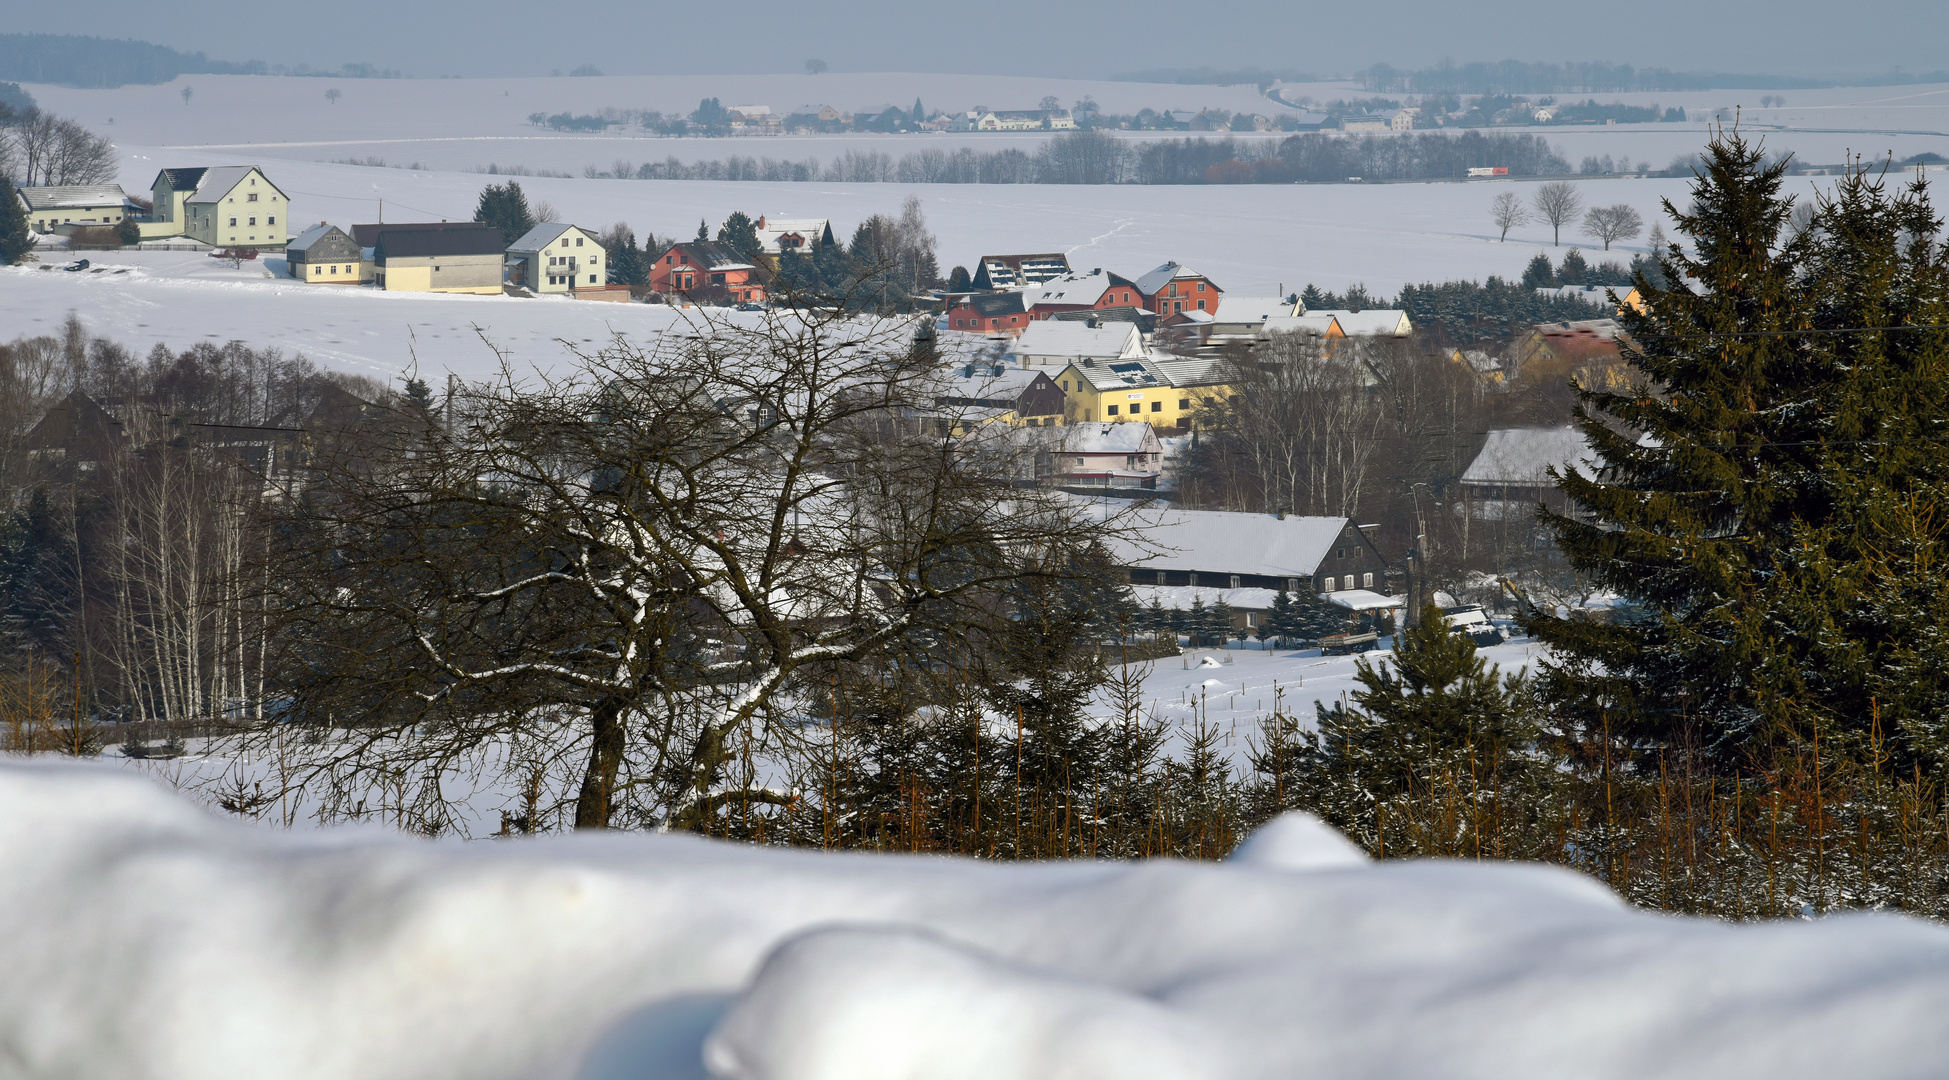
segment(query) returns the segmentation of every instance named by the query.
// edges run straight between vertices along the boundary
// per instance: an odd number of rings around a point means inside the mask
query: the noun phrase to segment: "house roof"
[[[1165,263],[1137,279],[1136,284],[1139,290],[1146,296],[1153,296],[1173,280],[1198,279],[1211,280],[1203,275],[1189,269],[1173,260]],[[1212,287],[1217,288],[1214,281]]]
[[[1292,317],[1299,313],[1298,303],[1282,297],[1250,297],[1223,295],[1212,319],[1217,323],[1255,325],[1264,323],[1267,319],[1277,317]]]
[[[1129,510],[1133,529],[1108,541],[1113,558],[1122,565],[1156,569],[1281,577],[1311,577],[1342,536],[1350,521],[1344,517],[1286,516],[1283,520],[1274,515],[1186,510],[1173,507],[1141,506]],[[1120,504],[1099,501],[1100,512],[1106,514],[1122,509]]]
[[[1407,336],[1412,329],[1412,325],[1405,311],[1396,309],[1370,309],[1359,311],[1322,309],[1317,311],[1308,311],[1308,315],[1332,315],[1343,333],[1350,337],[1367,336]]]
[[[317,242],[335,233],[349,241],[351,239],[335,226],[325,223],[321,223],[306,230],[288,242],[285,249],[288,254],[301,254],[308,251]]]
[[[1156,314],[1144,308],[1133,306],[1116,306],[1050,313],[1048,321],[1107,324],[1112,323],[1128,323],[1134,325],[1141,331],[1147,332],[1155,327]]]
[[[351,235],[362,248],[371,248],[375,246],[379,237],[383,232],[401,230],[467,230],[495,227],[472,221],[443,221],[439,222],[410,222],[353,224]]]
[[[1119,275],[1096,268],[1085,274],[1073,273],[1047,281],[1038,290],[1031,292],[1030,305],[1067,305],[1090,306],[1100,301],[1105,293],[1113,288],[1135,288],[1135,283]]]
[[[1014,401],[1039,378],[1047,378],[1046,373],[1037,370],[1003,366],[999,371],[993,362],[975,361],[948,369],[936,385],[935,392],[938,397],[987,401]]]
[[[120,185],[71,185],[16,188],[30,211],[110,205],[119,207],[126,203],[127,197]]]
[[[1087,357],[1102,359],[1106,358],[1139,357],[1143,355],[1142,333],[1134,323],[1113,321],[1106,325],[1092,326],[1085,322],[1072,321],[1040,320],[1030,324],[1014,342],[1010,351],[1019,356],[1053,357],[1067,359]]]
[[[687,264],[697,269],[725,271],[743,269],[756,269],[753,265],[745,261],[744,256],[733,249],[729,244],[715,241],[686,241],[672,246],[663,253],[666,258],[673,251]]]
[[[1024,293],[1017,291],[998,293],[979,293],[970,295],[967,301],[981,317],[991,318],[1024,313],[1027,309],[1024,300]]]
[[[374,247],[375,259],[451,256],[502,255],[504,250],[500,231],[492,226],[482,226],[475,229],[389,229],[381,233]]]
[[[171,191],[195,191],[208,169],[197,166],[196,168],[166,168],[159,171],[157,179],[166,183]]]
[[[555,222],[545,222],[538,225],[506,247],[506,251],[511,254],[534,254],[539,253],[565,233],[580,228],[572,224]],[[585,230],[580,230],[593,239],[593,234]]]
[[[1615,318],[1604,317],[1595,319],[1540,323],[1535,325],[1536,331],[1546,336],[1557,335],[1588,334],[1600,339],[1608,341],[1617,339],[1625,333]]]
[[[1573,467],[1584,477],[1593,477],[1597,459],[1584,433],[1576,427],[1498,429],[1490,431],[1482,449],[1470,463],[1461,478],[1463,483],[1489,485],[1552,486],[1546,470],[1552,466]]]
[[[977,263],[976,284],[994,288],[1008,288],[1040,284],[1071,273],[1066,253],[1045,253],[1001,255],[983,255]]]
[[[232,190],[254,171],[259,171],[256,166],[223,166],[204,169],[189,198],[192,203],[213,201],[222,197]],[[264,183],[276,190],[267,177]]]
[[[1056,432],[1060,434],[1060,446],[1051,448],[1072,454],[1101,454],[1124,455],[1148,452],[1162,452],[1154,432],[1149,422],[1085,422],[1031,430]]]
[[[1330,313],[1309,312],[1303,315],[1270,317],[1261,324],[1262,331],[1268,334],[1278,332],[1302,332],[1320,335],[1330,334],[1336,324],[1335,317]]]
[[[1227,361],[1219,358],[1179,357],[1169,354],[1160,354],[1152,358],[1154,365],[1174,387],[1186,388],[1199,386],[1222,385],[1230,382],[1232,377]]]
[[[1074,371],[1096,391],[1171,386],[1170,378],[1156,365],[1146,358],[1113,358],[1105,361],[1084,360],[1071,363],[1066,370]]]
[[[761,216],[755,227],[758,238],[764,251],[769,254],[781,254],[780,238],[789,235],[801,236],[808,245],[833,242],[829,218],[774,218]]]

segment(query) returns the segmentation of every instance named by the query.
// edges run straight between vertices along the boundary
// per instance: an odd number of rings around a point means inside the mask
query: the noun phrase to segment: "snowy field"
[[[600,228],[618,220],[662,236],[692,236],[699,218],[716,223],[738,208],[752,215],[829,216],[842,233],[873,212],[896,212],[905,195],[916,194],[938,239],[941,266],[971,265],[984,253],[1061,249],[1080,270],[1101,266],[1133,278],[1171,258],[1192,265],[1236,296],[1271,295],[1313,283],[1336,290],[1357,281],[1388,295],[1409,281],[1518,276],[1534,251],[1548,247],[1548,231],[1530,225],[1498,244],[1486,211],[1493,194],[1508,187],[1528,195],[1528,183],[1296,186],[1201,188],[602,181],[533,178],[521,181],[530,198],[551,202],[567,219]],[[298,351],[332,366],[391,378],[418,357],[422,374],[477,374],[495,362],[470,329],[477,325],[526,363],[560,358],[558,339],[584,344],[666,323],[670,316],[637,305],[376,292],[305,285],[266,273],[271,259],[234,272],[203,255],[185,252],[109,253],[93,261],[128,273],[72,274],[29,267],[0,270],[0,332],[7,336],[51,327],[73,310],[96,332],[144,350],[158,340],[179,348],[199,340],[237,340]],[[349,224],[374,220],[383,197],[387,220],[470,219],[485,176],[259,160],[291,197],[293,221]],[[1660,198],[1684,199],[1687,185],[1679,180],[1601,180],[1581,185],[1592,204],[1629,203],[1653,220]],[[159,165],[185,161],[152,149],[134,149],[123,172],[125,185],[144,189]],[[1614,252],[1623,262],[1643,247],[1643,238]],[[45,265],[66,262],[67,255],[50,249]],[[1812,191],[1818,178],[1794,181]]]
[[[1949,1059],[1949,930],[1880,913],[1744,926],[1634,912],[1591,880],[1548,867],[1437,861],[1374,863],[1314,820],[1292,815],[1265,826],[1228,862],[994,864],[937,857],[778,851],[670,835],[572,836],[473,844],[412,840],[374,828],[286,834],[219,820],[140,777],[70,764],[0,765],[0,968],[0,1071],[15,1077],[555,1080],[1148,1080],[1425,1077],[1542,1080],[1921,1078]]]
[[[563,135],[532,126],[525,119],[534,112],[591,114],[608,106],[688,113],[707,95],[728,106],[754,103],[785,111],[807,104],[829,104],[845,112],[912,106],[917,96],[929,109],[1030,108],[1047,94],[1068,105],[1088,94],[1109,111],[1226,109],[1274,115],[1294,111],[1248,86],[1227,87],[988,76],[872,73],[868,74],[500,79],[347,80],[232,76],[185,76],[169,84],[92,90],[32,84],[28,88],[46,108],[81,119],[130,145],[277,160],[326,161],[380,157],[391,163],[459,172],[492,164],[573,172],[675,156],[686,161],[739,155],[828,160],[851,149],[900,154],[924,148],[1034,149],[1045,137],[1030,134],[696,138],[667,138],[615,133]],[[1901,158],[1927,150],[1949,155],[1949,86],[1913,86],[1784,91],[1788,105],[1759,108],[1759,90],[1587,95],[1603,102],[1685,107],[1690,123],[1524,128],[1554,142],[1574,165],[1586,155],[1622,157],[1658,168],[1704,145],[1711,111],[1739,107],[1747,127],[1766,135],[1769,145],[1826,165],[1853,153]],[[1349,83],[1282,85],[1285,98],[1327,100],[1368,96]],[[1129,133],[1134,140],[1164,137],[1167,133]],[[336,104],[323,97],[329,87],[343,92]],[[195,92],[186,105],[179,93],[187,85]]]

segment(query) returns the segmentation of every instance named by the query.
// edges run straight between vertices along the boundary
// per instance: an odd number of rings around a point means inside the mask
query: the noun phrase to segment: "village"
[[[1178,500],[1184,463],[1204,431],[1226,424],[1241,370],[1276,353],[1280,362],[1344,367],[1370,392],[1382,382],[1377,355],[1411,348],[1417,330],[1407,311],[1387,308],[1310,308],[1299,295],[1229,295],[1222,283],[1177,260],[1128,276],[1107,268],[1073,266],[1064,252],[980,254],[939,286],[915,288],[900,306],[939,359],[932,409],[917,417],[970,454],[984,453],[1007,483],[1058,489],[1081,499],[1143,500],[1160,508],[1145,523],[1152,549],[1120,553],[1146,631],[1178,631],[1192,644],[1311,642],[1337,634],[1367,648],[1438,599],[1459,625],[1483,622],[1483,602],[1507,615],[1530,600],[1498,579],[1530,565],[1497,566],[1467,603],[1436,587],[1416,548],[1427,549],[1425,524],[1356,521],[1352,516],[1184,508]],[[291,222],[288,195],[262,167],[234,165],[162,168],[143,199],[110,185],[19,189],[19,195],[50,269],[63,242],[78,256],[94,245],[200,252],[236,263],[261,260],[267,275],[317,288],[494,296],[511,303],[597,301],[751,313],[793,303],[794,267],[814,266],[822,250],[844,250],[828,218],[733,215],[717,238],[646,245],[586,225],[552,221],[512,227],[487,221]],[[1453,483],[1452,511],[1506,530],[1510,508],[1532,506],[1555,495],[1549,471],[1585,461],[1590,450],[1575,429],[1552,425],[1489,430]],[[1608,385],[1621,378],[1624,336],[1615,317],[1529,325],[1502,349],[1444,347],[1448,363],[1489,396],[1538,371],[1582,385]],[[28,435],[29,452],[80,461],[114,443],[104,432],[131,431],[124,403],[89,401],[77,390]],[[372,405],[342,394],[314,417],[285,417],[276,432],[210,428],[204,437],[267,461],[290,460],[289,446],[320,422],[340,427]],[[1603,304],[1604,290],[1565,286],[1537,290]],[[1296,614],[1316,596],[1340,617]],[[511,183],[488,188],[482,206],[520,190]],[[1640,303],[1627,285],[1618,306]]]

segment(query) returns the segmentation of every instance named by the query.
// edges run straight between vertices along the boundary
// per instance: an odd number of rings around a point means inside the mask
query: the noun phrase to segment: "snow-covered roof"
[[[1389,596],[1365,589],[1351,589],[1320,594],[1322,598],[1335,605],[1355,611],[1377,610],[1402,607],[1405,603],[1405,596]]]
[[[1052,431],[1060,433],[1060,452],[1075,454],[1130,454],[1162,451],[1149,422],[1087,422],[1064,425],[1059,427],[1033,429],[1039,431]]]
[[[223,166],[204,169],[187,201],[191,203],[210,202],[223,197],[240,184],[254,171],[261,173],[256,166]],[[265,184],[283,193],[265,177]]]
[[[127,200],[125,192],[119,185],[67,185],[17,188],[18,192],[30,211],[43,211],[59,209],[105,206],[121,207]]]
[[[1302,332],[1323,336],[1330,333],[1335,324],[1335,317],[1330,313],[1320,313],[1310,312],[1303,315],[1272,316],[1266,319],[1261,326],[1262,332],[1268,334],[1279,332]]]
[[[565,233],[579,227],[572,224],[556,222],[548,222],[538,224],[507,247],[506,251],[510,254],[532,254],[541,252]],[[588,230],[580,230],[586,234]]]
[[[1109,546],[1118,564],[1154,569],[1257,575],[1280,578],[1310,577],[1350,525],[1346,517],[1301,516],[1185,510],[1172,507],[1141,506],[1129,511],[1131,523],[1138,527],[1142,537],[1114,537]],[[1105,501],[1096,505],[1106,514],[1122,507]]]
[[[315,243],[334,232],[343,232],[328,223],[321,223],[307,229],[287,243],[286,250],[288,254],[297,254],[307,252]]]
[[[1139,278],[1136,283],[1139,290],[1147,296],[1154,295],[1173,280],[1201,278],[1206,276],[1189,269],[1173,260],[1165,263]]]
[[[1308,315],[1332,315],[1344,334],[1350,337],[1369,336],[1390,336],[1405,337],[1411,332],[1412,325],[1405,311],[1396,309],[1369,309],[1358,312],[1347,310],[1330,310],[1310,311]]]
[[[1113,288],[1135,288],[1135,284],[1115,274],[1096,268],[1085,274],[1072,273],[1043,283],[1038,290],[1032,289],[1027,301],[1030,306],[1041,304],[1094,306],[1101,300],[1105,292]]]
[[[803,242],[801,246],[795,246],[793,250],[810,250],[813,245],[827,241],[830,228],[829,218],[777,218],[762,216],[754,228],[762,249],[768,254],[781,254],[783,249],[780,242],[781,238],[787,236],[798,236]]]
[[[1231,374],[1228,362],[1221,358],[1180,357],[1169,353],[1153,354],[1152,361],[1159,372],[1163,374],[1172,386],[1184,388],[1200,386],[1221,385],[1230,382]]]
[[[1205,607],[1210,608],[1222,601],[1234,609],[1258,611],[1273,609],[1278,590],[1261,588],[1243,587],[1237,589],[1190,586],[1133,585],[1130,590],[1139,606],[1148,607],[1154,597],[1162,608],[1169,610],[1190,610],[1195,600],[1202,600]]]
[[[1142,358],[1144,350],[1141,332],[1135,323],[1115,322],[1093,327],[1086,322],[1039,320],[1030,324],[1015,341],[1010,351],[1021,357],[1048,358],[1043,362],[1072,360],[1086,357],[1098,359]]]
[[[1551,486],[1547,468],[1570,466],[1586,477],[1593,477],[1597,459],[1584,433],[1576,427],[1564,427],[1499,429],[1490,431],[1482,449],[1471,462],[1460,479],[1465,483],[1487,485]]]
[[[1610,306],[1607,297],[1609,291],[1615,290],[1620,298],[1629,294],[1633,287],[1628,284],[1617,286],[1587,285],[1568,285],[1535,288],[1535,292],[1541,296],[1562,299],[1573,299],[1606,307]]]
[[[1271,318],[1294,316],[1298,310],[1298,303],[1281,297],[1246,297],[1226,295],[1222,297],[1214,316],[1214,322],[1226,324],[1260,324]]]
[[[974,400],[1004,400],[1013,401],[1043,373],[1037,370],[1003,366],[998,372],[993,364],[978,361],[948,369],[936,384],[935,393],[941,398],[962,398]]]

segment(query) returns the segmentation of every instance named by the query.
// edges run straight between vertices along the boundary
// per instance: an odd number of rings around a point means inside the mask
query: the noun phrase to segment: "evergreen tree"
[[[0,265],[13,265],[22,262],[33,249],[33,242],[29,230],[26,212],[13,184],[4,174],[0,174]]]
[[[1793,202],[1780,191],[1785,168],[1735,132],[1710,144],[1688,213],[1665,206],[1695,254],[1662,252],[1656,257],[1670,288],[1639,278],[1648,308],[1619,314],[1634,343],[1624,353],[1659,394],[1584,391],[1578,421],[1604,464],[1597,478],[1559,477],[1577,512],[1541,515],[1574,568],[1632,602],[1624,616],[1602,624],[1534,617],[1529,628],[1552,648],[1538,685],[1559,716],[1581,728],[1652,746],[1668,745],[1693,728],[1719,762],[1732,767],[1765,749],[1824,738],[1826,750],[1868,742],[1872,732],[1904,735],[1895,748],[1937,754],[1935,733],[1949,708],[1949,668],[1933,643],[1949,594],[1927,512],[1949,489],[1949,451],[1937,428],[1949,409],[1949,339],[1938,329],[1866,334],[1860,328],[1944,325],[1946,287],[1938,249],[1938,223],[1920,185],[1893,199],[1864,174],[1845,178],[1809,233],[1787,229]]]
[[[947,287],[949,292],[966,292],[972,290],[972,279],[966,267],[957,265],[951,271]]]
[[[1221,645],[1232,636],[1235,626],[1235,610],[1221,594],[1214,605],[1208,610],[1209,632],[1216,643]]]
[[[1292,596],[1282,587],[1275,597],[1273,606],[1266,621],[1266,628],[1273,636],[1283,640],[1302,636],[1298,628],[1295,616],[1295,609]]]
[[[612,243],[604,246],[609,266],[609,277],[612,283],[631,285],[644,285],[647,281],[650,258],[637,246],[632,230],[623,230],[612,238]]]
[[[1539,252],[1530,260],[1520,281],[1525,288],[1549,288],[1558,284],[1555,270],[1546,253]]]
[[[741,211],[733,211],[718,230],[717,241],[729,246],[747,262],[756,264],[762,253],[762,245],[757,235],[754,222]]]
[[[913,124],[918,125],[925,121],[927,117],[920,98],[917,95],[911,114]]]
[[[1589,278],[1589,267],[1579,249],[1573,248],[1563,256],[1563,258],[1556,272],[1556,278],[1563,286],[1580,286],[1586,284]]]
[[[707,220],[700,218],[699,228],[694,239],[698,242],[708,242],[710,235]]]
[[[537,225],[519,182],[511,180],[504,185],[489,185],[481,192],[473,220],[494,226],[501,232],[504,244],[511,244]]]
[[[115,227],[116,236],[123,246],[134,246],[140,243],[141,238],[139,225],[133,218],[125,217]]]
[[[1208,624],[1208,613],[1201,594],[1194,593],[1192,603],[1188,609],[1183,611],[1180,626],[1189,639],[1189,645],[1200,645]]]
[[[1300,304],[1308,311],[1330,309],[1334,306],[1329,303],[1326,295],[1314,285],[1309,283],[1300,294]]]

